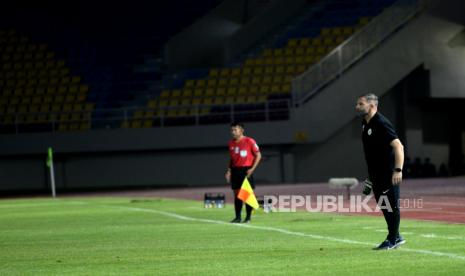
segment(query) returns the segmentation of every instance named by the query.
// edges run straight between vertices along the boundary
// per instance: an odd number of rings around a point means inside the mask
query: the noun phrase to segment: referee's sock
[[[251,219],[251,215],[253,208],[247,204],[246,205],[246,220],[250,220]]]
[[[240,219],[241,217],[242,206],[243,204],[242,200],[241,200],[236,197],[235,198],[235,203],[234,201],[235,209],[236,219]]]

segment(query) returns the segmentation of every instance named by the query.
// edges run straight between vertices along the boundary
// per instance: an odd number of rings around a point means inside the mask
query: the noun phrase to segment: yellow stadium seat
[[[289,39],[288,42],[287,46],[290,47],[297,47],[298,45],[298,40],[294,38],[293,39]]]
[[[348,26],[344,27],[343,26],[342,34],[346,36],[349,36],[353,34],[354,33],[354,29],[352,27]]]
[[[195,89],[194,92],[194,97],[199,97],[203,96],[204,92],[204,90],[202,89]],[[207,88],[205,91],[205,93],[209,92],[212,96],[214,93],[214,89],[210,88]]]
[[[261,84],[262,80],[262,77],[256,76],[252,78],[251,83],[253,85],[257,85]]]
[[[185,81],[185,87],[188,88],[193,88],[195,84],[195,81],[191,79],[189,79]]]
[[[273,50],[273,54],[275,57],[279,57],[284,55],[284,50],[282,48],[278,48]]]
[[[28,106],[26,105],[20,105],[19,107],[18,105],[17,112],[20,113],[27,113],[28,111]]]
[[[247,96],[246,101],[246,103],[252,104],[257,102],[257,100],[255,96]]]
[[[63,103],[65,99],[65,96],[63,95],[58,94],[53,97],[55,98],[53,98],[55,103]]]
[[[77,84],[81,82],[81,77],[79,76],[72,76],[70,80],[70,83],[73,84]]]
[[[76,122],[76,121],[80,121],[81,119],[81,114],[79,113],[74,112],[72,113],[71,114],[70,120]]]
[[[57,93],[62,94],[63,94],[67,93],[68,89],[68,88],[69,87],[60,85],[59,87],[58,85],[57,92]]]
[[[196,80],[196,87],[200,88],[204,88],[206,85],[206,80],[204,79],[200,79]]]
[[[72,108],[72,111],[77,112],[79,112],[83,110],[83,104],[79,103],[75,103]]]
[[[209,89],[206,89],[205,94],[206,97],[211,97],[215,95],[215,89],[211,88],[207,88]],[[195,96],[197,97],[197,93]],[[201,94],[200,96],[202,96]]]
[[[201,98],[194,98],[192,101],[192,105],[200,105],[201,103]]]
[[[229,80],[226,78],[223,78],[219,79],[218,83],[218,87],[224,87],[228,85]]]
[[[250,83],[250,78],[248,77],[242,77],[240,80],[240,85],[249,85]]]
[[[181,102],[181,106],[186,106],[191,105],[191,99],[183,99]]]
[[[267,96],[261,95],[257,97],[257,102],[259,103],[263,103],[267,101]]]
[[[256,58],[255,61],[255,65],[257,66],[261,66],[265,65],[265,58]]]
[[[214,87],[216,86],[218,82],[217,79],[209,79],[207,82],[207,87]]]
[[[203,100],[203,104],[206,105],[212,105],[213,103],[213,98],[204,98]]]
[[[174,100],[170,100],[168,104],[168,106],[173,107],[179,106],[180,103],[179,100],[173,99]]]
[[[193,93],[194,92],[190,89],[185,89],[183,90],[182,91],[182,97],[184,98],[188,98],[192,97]]]
[[[228,68],[223,68],[222,70],[221,68],[220,75],[221,77],[226,78],[224,77],[229,77],[230,75],[231,70]]]
[[[370,19],[370,17],[363,17],[359,19],[359,24],[361,25],[365,25],[369,23]]]
[[[237,92],[237,88],[235,87],[229,87],[227,90],[226,95],[230,96],[234,96]]]
[[[68,129],[68,125],[63,123],[60,123],[58,126],[58,131],[63,132],[67,131]]]
[[[274,58],[272,57],[268,57],[264,59],[264,65],[269,66],[274,64]]]
[[[235,102],[235,98],[231,96],[228,97],[227,96],[224,103],[227,104],[233,104]]]
[[[252,58],[248,58],[247,60],[246,58],[245,65],[246,66],[254,66],[256,65],[255,61],[256,60]]]
[[[87,96],[86,97],[86,93],[83,93],[81,92],[77,94],[77,97],[76,101],[81,102],[85,101]]]
[[[325,55],[327,51],[326,52],[326,47],[324,46],[320,46],[318,47],[317,48],[317,54],[324,55]]]
[[[244,96],[240,96],[236,97],[236,101],[235,99],[236,104],[245,104],[246,102],[246,97]]]
[[[244,95],[248,93],[248,87],[246,86],[240,86],[238,89],[237,94],[242,95]]]
[[[136,110],[133,115],[134,120],[135,119],[139,119],[143,117],[144,115],[144,110]]]
[[[225,101],[223,97],[217,97],[215,98],[213,103],[216,105],[222,105],[226,102]]]
[[[283,57],[275,57],[274,61],[274,65],[281,65],[285,63],[285,58]]]
[[[286,74],[294,74],[296,70],[296,67],[292,65],[288,66],[286,68]]]
[[[181,117],[185,117],[189,116],[189,109],[185,108],[181,108],[183,109],[179,109],[178,112],[178,116]]]
[[[36,96],[32,98],[32,104],[40,104],[42,101],[42,97],[38,96]]]
[[[295,73],[296,74],[300,74],[306,71],[307,69],[308,68],[304,65],[300,65],[298,66],[297,67]]]
[[[341,36],[338,36],[337,38],[336,36],[335,43],[336,44],[338,45],[341,44],[345,41],[345,37]]]
[[[281,92],[280,86],[278,85],[272,85],[271,88],[270,92],[273,93],[277,93]]]
[[[270,92],[270,86],[268,85],[261,85],[259,88],[259,93],[262,94],[266,94]]]
[[[252,68],[248,67],[244,68],[242,70],[242,75],[245,76],[250,76],[252,73]]]
[[[53,104],[51,107],[51,111],[54,112],[60,112],[62,110],[62,106],[59,104]]]
[[[155,111],[153,110],[146,110],[144,113],[143,117],[149,119],[154,118],[155,116]]]
[[[251,94],[258,94],[259,90],[259,86],[250,86],[249,89],[248,93]]]
[[[163,98],[169,98],[171,95],[171,91],[167,90],[163,90],[161,93],[160,97]]]
[[[312,41],[312,46],[318,46],[322,45],[322,40],[319,38],[314,38]]]
[[[226,94],[226,88],[217,88],[216,91],[216,96],[225,96]]]
[[[46,114],[38,114],[37,117],[37,122],[40,123],[45,123],[49,120],[48,119]]]
[[[59,116],[59,117],[58,121],[62,122],[66,122],[69,121],[69,117],[70,117],[68,113],[61,113]]]
[[[91,122],[81,122],[79,125],[79,129],[82,131],[90,130],[91,128]]]
[[[88,92],[89,88],[89,86],[85,84],[81,84],[83,85],[80,85],[79,90],[79,92],[84,92],[82,93],[87,92]]]
[[[121,128],[129,128],[130,123],[127,121],[123,121],[121,124]]]
[[[219,70],[217,69],[210,69],[209,73],[209,77],[210,77],[214,78],[219,76]]]
[[[233,77],[237,77],[241,75],[241,68],[233,68],[231,71],[231,76]]]
[[[279,84],[283,82],[283,76],[281,75],[275,75],[273,78],[272,82],[275,84]]]
[[[153,125],[153,120],[151,120],[145,119],[143,122],[143,123],[142,127],[145,128],[151,128]]]
[[[173,118],[173,117],[177,117],[178,115],[178,113],[176,109],[169,109],[168,111],[167,109],[166,116],[166,117]]]
[[[253,74],[255,75],[259,75],[263,74],[263,67],[255,67],[253,70]]]
[[[281,86],[281,88],[282,92],[286,93],[290,93],[291,91],[291,84],[285,84]]]
[[[142,121],[140,120],[132,120],[130,125],[132,129],[133,128],[141,128],[142,124]]]
[[[286,48],[284,51],[284,55],[287,56],[293,56],[294,54],[294,49],[292,48]]]
[[[299,42],[299,46],[302,47],[306,47],[310,45],[310,39],[308,38],[301,38]]]
[[[158,106],[157,104],[157,100],[155,99],[151,99],[153,100],[149,100],[147,106],[150,108],[154,109]]]
[[[262,84],[270,84],[272,81],[272,77],[269,75],[265,75],[262,80]]]
[[[92,111],[94,109],[95,105],[94,103],[86,103],[84,107],[84,110],[87,111]]]
[[[265,66],[264,73],[264,74],[268,74],[269,75],[274,74],[275,68],[272,66],[267,66],[266,68]]]
[[[263,50],[262,54],[263,56],[268,57],[273,55],[273,50],[269,48],[267,48]]]
[[[171,97],[173,98],[177,98],[181,96],[181,90],[177,89],[173,90],[171,92]]]
[[[239,79],[237,78],[233,78],[229,79],[229,85],[231,86],[235,86],[239,84]]]
[[[70,85],[68,88],[68,92],[71,93],[77,93],[78,91],[78,86],[76,85]]]

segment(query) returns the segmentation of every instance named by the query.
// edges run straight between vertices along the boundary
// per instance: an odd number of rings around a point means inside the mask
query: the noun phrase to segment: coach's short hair
[[[244,124],[243,124],[239,122],[232,122],[230,126],[233,127],[237,127],[238,126],[242,128],[243,130],[244,128]]]
[[[377,107],[378,103],[378,98],[375,94],[371,93],[367,93],[367,94],[362,95],[358,98],[365,98],[367,102],[373,102]]]

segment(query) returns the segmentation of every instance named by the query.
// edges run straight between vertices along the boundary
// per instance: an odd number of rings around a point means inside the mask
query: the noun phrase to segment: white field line
[[[352,244],[364,245],[369,246],[376,246],[376,244],[366,242],[362,242],[348,239],[344,239],[327,236],[311,234],[299,232],[291,231],[284,229],[272,227],[249,225],[251,224],[244,224],[230,223],[222,221],[189,217],[181,215],[174,213],[152,209],[148,209],[132,207],[114,206],[110,206],[112,207],[139,212],[153,213],[162,215],[186,221],[202,222],[215,224],[219,224],[226,225],[234,227],[240,227],[260,230],[267,231],[276,232],[288,235],[304,237],[308,237],[313,239],[330,241],[339,243]],[[399,250],[415,253],[433,256],[442,257],[447,257],[452,259],[461,260],[465,260],[465,256],[457,254],[436,251],[416,249],[406,248],[402,248]]]

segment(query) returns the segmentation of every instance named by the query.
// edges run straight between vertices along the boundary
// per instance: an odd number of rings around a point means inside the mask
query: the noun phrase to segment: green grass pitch
[[[256,213],[250,225],[235,225],[227,222],[234,216],[231,204],[222,209],[204,209],[201,203],[197,201],[163,199],[95,198],[56,199],[0,200],[0,275],[216,275],[220,274],[235,275],[381,275],[465,275],[465,225],[428,222],[412,220],[401,220],[401,230],[408,243],[398,249],[387,251],[375,251],[370,249],[387,235],[383,217],[355,216],[303,212],[291,213]]]

